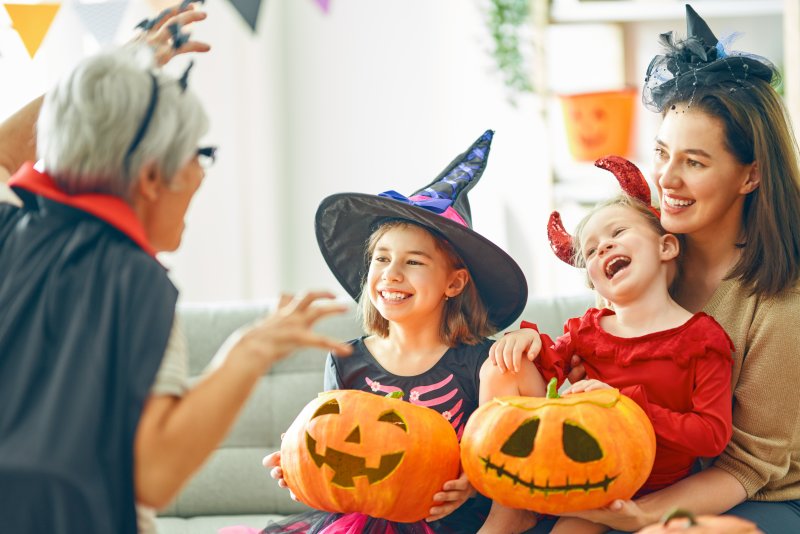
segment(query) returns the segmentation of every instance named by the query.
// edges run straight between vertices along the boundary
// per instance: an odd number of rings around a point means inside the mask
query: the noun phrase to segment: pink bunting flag
[[[326,14],[329,13],[330,1],[331,0],[315,0],[318,5]]]

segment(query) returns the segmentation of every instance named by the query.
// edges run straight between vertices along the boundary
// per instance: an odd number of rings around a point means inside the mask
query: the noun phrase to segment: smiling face
[[[610,205],[600,209],[590,216],[580,228],[577,236],[580,253],[584,261],[591,284],[604,298],[616,304],[634,300],[660,282],[666,288],[668,274],[668,263],[678,255],[677,241],[673,235],[660,235],[645,215],[628,206],[620,205]]]
[[[370,301],[384,318],[391,322],[409,324],[440,324],[445,300],[461,292],[468,278],[466,269],[454,269],[450,259],[437,244],[436,240],[428,231],[414,225],[391,226],[377,239],[371,256],[367,278],[367,287]]]
[[[496,398],[482,405],[468,420],[461,442],[461,457],[463,468],[473,486],[483,494],[506,506],[556,514],[604,506],[616,499],[628,499],[648,478],[655,456],[655,435],[646,414],[636,403],[615,389],[604,389],[559,398],[513,397]]]
[[[731,236],[737,240],[742,221],[742,212],[745,195],[758,187],[758,178],[753,164],[741,164],[725,145],[725,132],[721,121],[702,111],[680,104],[666,112],[657,137],[654,152],[654,175],[661,203],[661,221],[666,231],[716,239],[722,236]]]
[[[307,404],[286,432],[281,445],[281,465],[287,483],[299,501],[317,509],[343,513],[356,512],[402,522],[413,522],[427,517],[435,494],[440,491],[444,482],[458,477],[459,448],[455,430],[439,413],[429,408],[357,390],[337,390],[323,393]]]

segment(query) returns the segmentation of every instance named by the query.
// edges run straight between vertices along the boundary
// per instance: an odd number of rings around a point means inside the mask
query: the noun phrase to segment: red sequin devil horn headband
[[[599,159],[595,161],[595,166],[612,172],[615,176],[626,194],[642,202],[659,218],[659,213],[651,204],[651,198],[650,187],[640,170],[631,162],[622,157],[610,155]],[[550,216],[547,227],[548,237],[552,249],[558,258],[570,265],[574,265],[573,261],[574,251],[573,237],[565,230],[559,213],[555,210]]]

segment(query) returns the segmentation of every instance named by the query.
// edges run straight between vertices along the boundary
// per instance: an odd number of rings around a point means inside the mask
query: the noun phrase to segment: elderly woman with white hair
[[[39,111],[36,101],[0,126],[0,183],[13,171],[8,183],[23,204],[0,203],[0,488],[0,531],[19,532],[131,534],[152,528],[152,516],[136,516],[135,501],[151,507],[165,506],[221,440],[256,382],[271,365],[299,346],[310,345],[346,353],[348,349],[337,341],[315,334],[310,327],[320,318],[342,310],[339,305],[314,305],[328,293],[313,293],[282,304],[275,313],[231,339],[216,366],[193,388],[186,388],[186,353],[174,320],[177,292],[155,254],[176,249],[181,241],[186,210],[205,177],[201,159],[213,158],[213,149],[198,146],[208,127],[207,115],[183,78],[178,80],[157,69],[159,55],[147,47],[128,46],[83,60],[47,94]],[[32,157],[35,148],[42,167],[20,161]],[[33,123],[38,114],[35,143],[30,142]]]

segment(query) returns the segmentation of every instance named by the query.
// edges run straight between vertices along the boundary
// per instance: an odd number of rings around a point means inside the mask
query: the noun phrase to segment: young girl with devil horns
[[[650,189],[637,167],[622,158],[611,156],[597,161],[596,165],[614,173],[626,193],[596,206],[579,224],[574,238],[565,232],[558,213],[552,213],[547,231],[556,256],[569,264],[586,269],[590,285],[611,307],[591,308],[581,317],[568,320],[562,336],[555,340],[536,332],[536,325],[522,321],[523,329],[506,335],[492,346],[490,358],[481,369],[480,402],[504,395],[545,396],[545,383],[554,376],[561,385],[569,372],[573,355],[581,356],[587,377],[571,385],[564,394],[615,387],[642,407],[654,425],[657,441],[655,464],[639,495],[661,489],[688,475],[696,458],[715,456],[724,451],[732,433],[730,384],[733,344],[718,322],[702,312],[692,314],[673,300],[668,288],[676,276],[679,240],[662,228],[657,211],[650,204]],[[531,513],[507,509],[495,503],[481,532],[507,533],[532,522]],[[606,532],[606,527],[579,518],[561,518],[552,532]],[[558,481],[548,480],[554,492]]]
[[[469,415],[478,407],[478,385],[480,369],[493,342],[486,337],[509,325],[521,312],[527,300],[527,283],[517,263],[497,246],[473,230],[467,192],[477,183],[485,168],[494,132],[488,130],[426,187],[407,198],[393,191],[376,195],[349,193],[335,194],[323,200],[316,213],[316,233],[321,252],[336,278],[359,304],[366,336],[350,342],[354,351],[347,358],[329,354],[325,371],[325,389],[359,389],[380,395],[401,391],[405,401],[435,409],[449,420],[459,439]],[[436,497],[427,520],[414,523],[396,523],[359,514],[306,513],[267,527],[266,532],[371,532],[383,534],[447,532],[476,533],[489,510],[485,498],[469,499],[476,494],[463,474],[457,479],[446,482]],[[266,457],[265,464],[285,488],[278,452]]]

